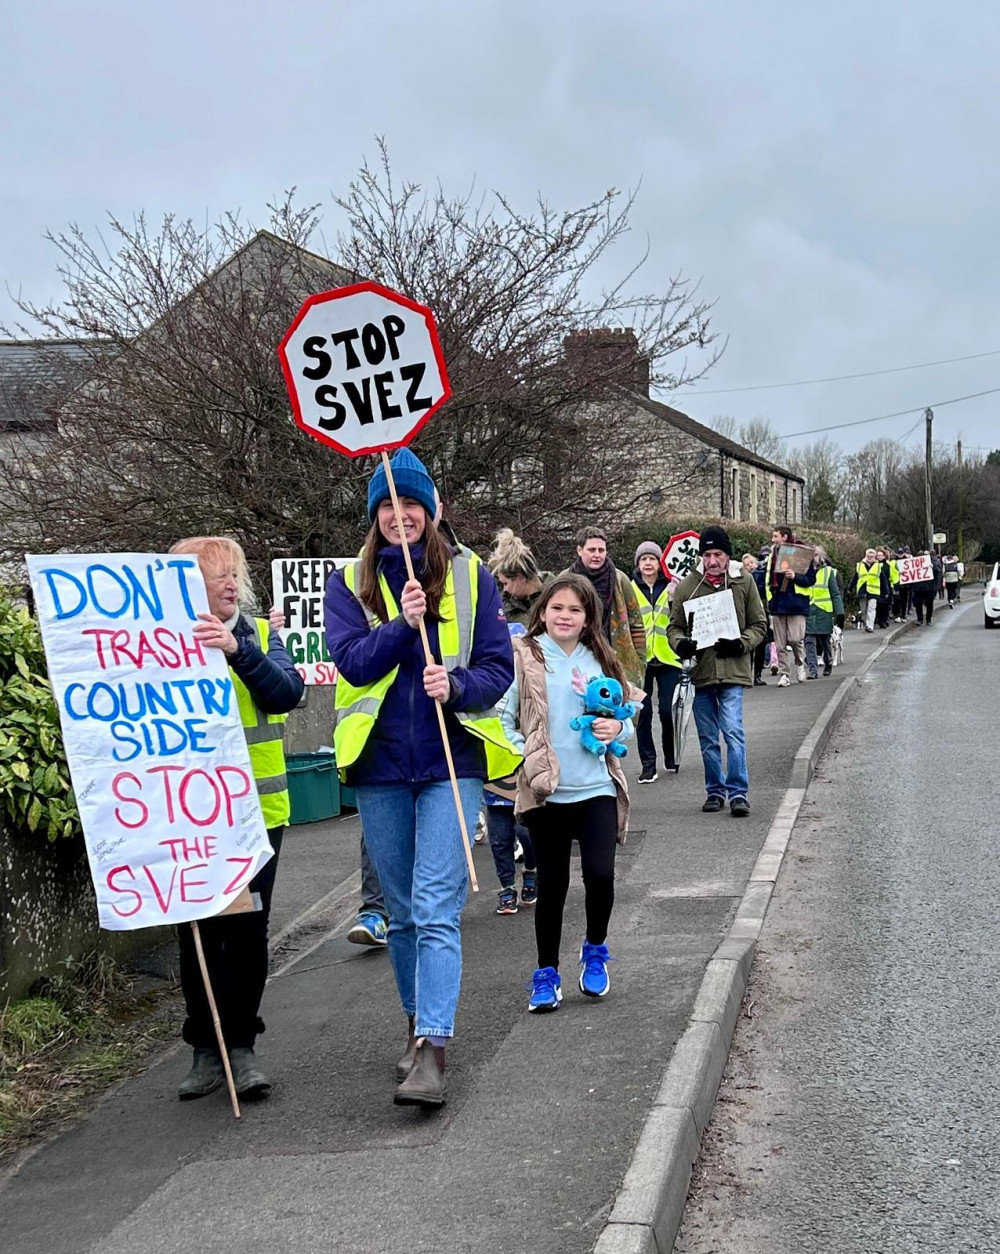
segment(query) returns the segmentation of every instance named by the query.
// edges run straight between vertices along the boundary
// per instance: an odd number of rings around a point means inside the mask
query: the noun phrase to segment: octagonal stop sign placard
[[[405,446],[451,395],[441,348],[431,310],[371,281],[312,295],[305,301],[277,349],[297,425],[313,437],[352,457]]]

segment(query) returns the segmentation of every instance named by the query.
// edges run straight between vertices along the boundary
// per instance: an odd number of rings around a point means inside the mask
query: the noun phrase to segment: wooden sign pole
[[[462,807],[457,778],[445,721],[443,705],[440,701],[434,701],[462,837],[465,851],[472,891],[477,893],[479,889],[474,866],[471,844]],[[387,453],[382,450],[381,457],[400,535],[404,558],[409,580],[417,581],[407,540],[397,491]],[[431,651],[425,623],[422,616],[418,623],[427,667],[436,664]]]
[[[240,1119],[241,1113],[218,1011],[207,967],[198,922],[193,920],[190,925],[193,933],[198,960],[212,1017],[233,1111],[235,1118]]]

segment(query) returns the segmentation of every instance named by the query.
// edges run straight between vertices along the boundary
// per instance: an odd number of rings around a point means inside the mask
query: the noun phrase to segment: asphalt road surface
[[[936,612],[933,627],[911,629],[870,670],[836,732],[806,798],[762,935],[747,1000],[676,1246],[680,1254],[883,1254],[1000,1250],[1000,1099],[997,1086],[1000,972],[996,930],[1000,892],[997,717],[1000,706],[1000,631],[984,631],[981,604],[967,595],[967,605]]]

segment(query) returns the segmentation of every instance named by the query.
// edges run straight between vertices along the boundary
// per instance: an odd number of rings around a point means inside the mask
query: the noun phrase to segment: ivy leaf
[[[14,652],[14,663],[16,668],[25,679],[30,679],[30,669],[21,652]]]
[[[33,800],[27,814],[27,824],[30,831],[35,832],[42,815],[42,805],[40,800],[36,796]]]

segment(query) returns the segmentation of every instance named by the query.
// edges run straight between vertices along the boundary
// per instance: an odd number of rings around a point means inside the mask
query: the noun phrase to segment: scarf
[[[593,585],[603,609],[603,626],[605,635],[609,635],[615,590],[617,586],[617,571],[610,559],[606,558],[604,563],[598,570],[587,568],[578,557],[570,568],[571,572],[587,578]]]

